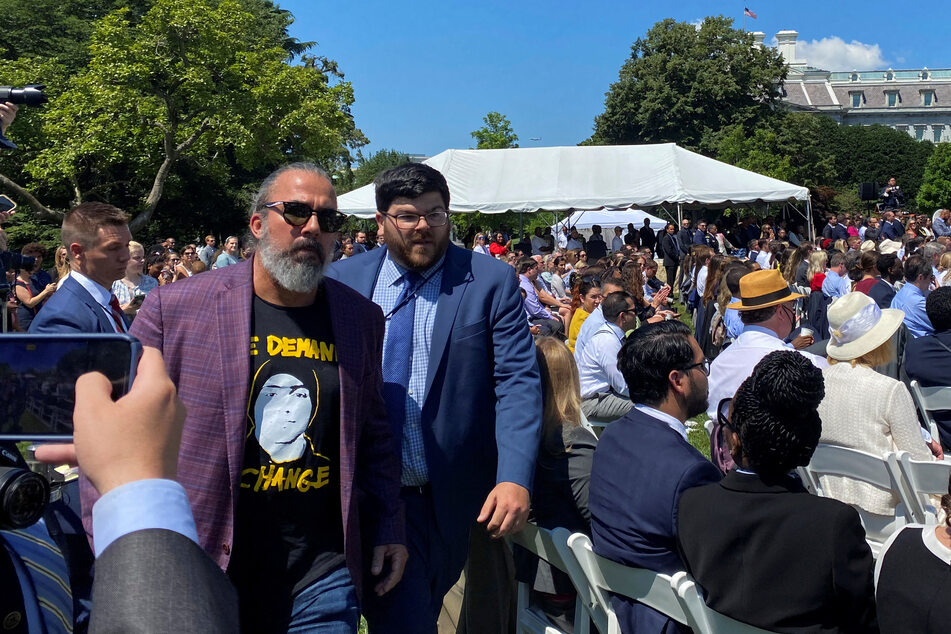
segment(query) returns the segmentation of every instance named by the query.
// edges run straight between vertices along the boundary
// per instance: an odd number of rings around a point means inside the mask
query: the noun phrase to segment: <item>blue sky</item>
[[[522,146],[573,145],[590,136],[594,117],[603,110],[604,95],[630,51],[631,43],[664,17],[692,23],[706,16],[724,14],[742,26],[744,4],[690,1],[672,3],[610,2],[598,0],[583,2],[413,1],[358,0],[330,3],[307,0],[277,0],[297,17],[291,33],[302,40],[318,42],[317,53],[335,59],[355,90],[354,114],[357,125],[371,140],[364,153],[386,148],[431,155],[448,148],[473,147],[470,132],[480,127],[487,111],[498,111],[510,118]],[[906,7],[874,0],[858,1],[800,0],[794,3],[750,0],[749,7],[759,18],[746,20],[747,29],[764,31],[768,43],[780,29],[798,30],[800,46],[797,56],[812,64],[837,70],[884,68],[951,68],[951,53],[946,46],[948,3],[925,0]]]

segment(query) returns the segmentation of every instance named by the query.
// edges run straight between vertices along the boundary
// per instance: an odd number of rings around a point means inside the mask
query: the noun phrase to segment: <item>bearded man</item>
[[[385,594],[400,580],[407,555],[400,506],[400,460],[384,408],[381,371],[384,322],[380,308],[342,284],[322,276],[344,218],[337,210],[336,195],[328,175],[313,164],[295,163],[280,168],[265,179],[250,211],[250,230],[259,243],[252,259],[159,289],[146,299],[131,331],[144,345],[160,349],[187,411],[178,468],[194,514],[200,545],[229,575],[239,594],[242,631],[270,632],[335,628],[356,632],[361,600],[366,593]],[[210,304],[213,309],[196,317],[193,306]]]

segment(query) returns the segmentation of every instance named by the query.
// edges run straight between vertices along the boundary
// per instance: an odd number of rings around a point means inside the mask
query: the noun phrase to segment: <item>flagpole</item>
[[[746,11],[744,7],[743,20],[743,29],[745,33],[747,31],[746,22]]]

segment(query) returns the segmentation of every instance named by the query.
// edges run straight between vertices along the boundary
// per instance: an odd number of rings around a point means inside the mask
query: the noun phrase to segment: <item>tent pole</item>
[[[678,222],[678,226],[682,226],[683,215],[682,214],[682,207],[681,203],[677,203]]]
[[[815,229],[813,221],[813,216],[811,202],[811,194],[806,200],[807,219],[806,219],[809,238],[810,242],[815,240]]]

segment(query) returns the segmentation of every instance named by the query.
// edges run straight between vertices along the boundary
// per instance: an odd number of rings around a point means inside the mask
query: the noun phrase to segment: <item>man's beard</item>
[[[686,403],[686,407],[687,411],[686,415],[687,419],[695,417],[707,411],[709,406],[708,393],[705,389],[702,393],[698,388],[696,383],[691,377],[692,388],[691,393]]]
[[[322,280],[327,261],[323,246],[317,240],[301,236],[294,241],[292,248],[286,251],[278,251],[270,241],[266,221],[262,226],[262,232],[258,242],[256,256],[260,258],[263,266],[277,284],[288,291],[302,293],[317,291]],[[319,262],[315,264],[310,255],[315,254]]]

